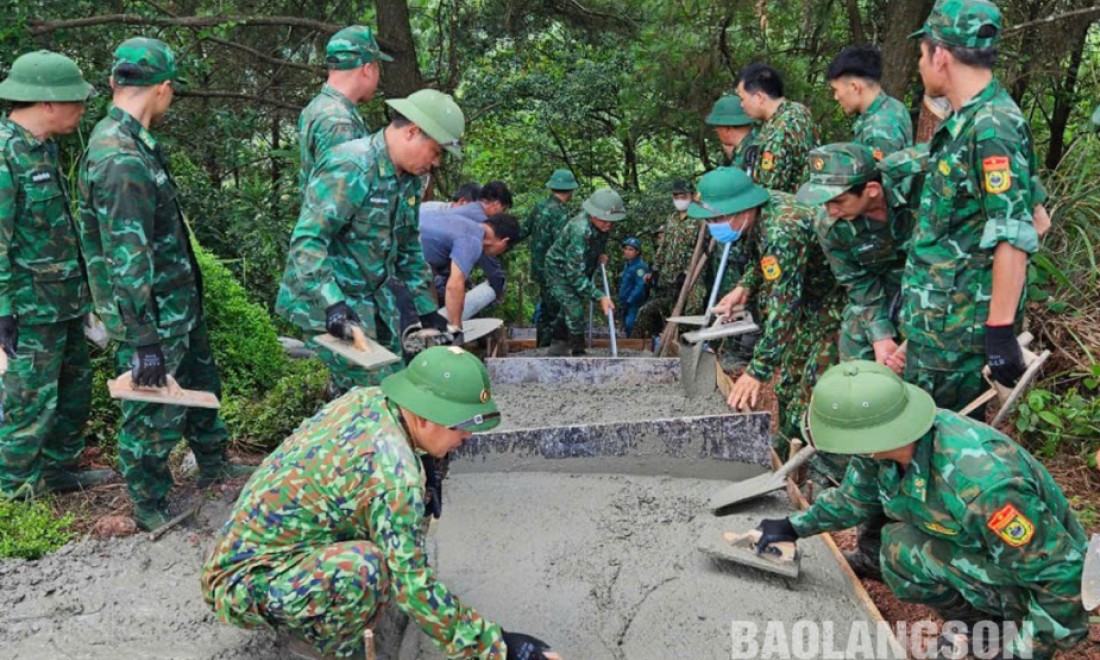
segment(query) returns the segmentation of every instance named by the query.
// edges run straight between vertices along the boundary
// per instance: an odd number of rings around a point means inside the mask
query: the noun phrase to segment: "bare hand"
[[[896,348],[888,354],[882,363],[887,366],[900,376],[904,374],[906,359],[905,344]],[[878,356],[878,348],[876,343],[876,360]]]
[[[1033,210],[1033,225],[1035,229],[1040,237],[1044,236],[1051,227],[1052,223],[1051,219],[1044,205],[1038,203]]]
[[[651,280],[651,273],[646,273],[643,277],[643,281],[648,282]]]
[[[600,255],[599,254],[598,262],[601,264],[605,265],[609,263],[609,256],[605,253]]]
[[[758,402],[762,382],[747,373],[739,377],[731,389],[727,402],[733,410],[744,411],[754,410]]]
[[[749,294],[748,290],[739,286],[734,288],[731,292],[725,295],[710,311],[716,314],[721,321],[726,321],[738,307],[742,307],[747,303]]]
[[[888,338],[873,342],[873,348],[875,357],[875,361],[889,367],[900,375],[902,372],[891,364],[891,360],[898,348],[896,341],[892,338]],[[904,365],[904,353],[901,357],[901,364]]]
[[[605,297],[600,298],[599,303],[601,310],[605,316],[609,315],[615,310],[615,306],[611,298],[605,296]]]

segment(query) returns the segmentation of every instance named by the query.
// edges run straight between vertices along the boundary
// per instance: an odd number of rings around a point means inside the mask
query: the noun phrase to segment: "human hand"
[[[733,410],[744,411],[751,410],[755,408],[758,402],[762,382],[747,373],[743,373],[737,380],[731,389],[727,402]]]

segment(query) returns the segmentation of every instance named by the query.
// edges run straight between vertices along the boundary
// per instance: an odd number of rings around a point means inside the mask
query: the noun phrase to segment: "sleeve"
[[[860,324],[867,336],[872,342],[895,337],[897,332],[889,317],[889,302],[884,285],[880,275],[869,270],[854,257],[851,251],[830,238],[828,229],[823,228],[818,234],[822,248],[826,255],[835,279],[848,290],[849,305],[860,320]]]
[[[452,244],[450,254],[449,254],[451,261],[457,263],[464,276],[469,279],[475,267],[482,257],[482,245],[481,241],[471,236],[456,236]]]
[[[978,194],[986,220],[980,244],[981,248],[991,250],[1004,241],[1031,255],[1038,250],[1038,236],[1033,225],[1034,192],[1032,154],[1027,153],[1022,146],[1031,144],[1028,137],[1020,134],[1004,135],[1005,129],[979,131],[976,144],[974,170],[978,175]]]
[[[542,205],[535,205],[528,213],[525,217],[519,224],[520,233],[517,242],[523,241],[529,237],[532,233],[539,220],[541,213]]]
[[[572,225],[567,225],[565,229],[555,241],[549,252],[557,254],[559,258],[557,262],[558,270],[557,278],[569,288],[573,290],[582,300],[597,300],[603,297],[602,289],[598,289],[591,278],[585,273],[585,232],[573,229]]]
[[[330,116],[322,119],[314,124],[314,134],[312,144],[315,160],[320,160],[331,148],[360,137],[360,133],[354,122],[344,116]]]
[[[424,257],[420,238],[417,205],[407,206],[407,202],[402,199],[397,202],[403,207],[399,210],[401,227],[395,233],[399,242],[394,268],[394,277],[399,281],[405,283],[413,300],[418,315],[428,314],[437,310],[438,306],[431,292],[432,272]]]
[[[13,242],[17,207],[17,191],[13,174],[6,159],[0,159],[0,316],[12,316],[14,312],[14,294],[13,283],[14,275],[11,260],[11,250]]]
[[[634,306],[642,303],[645,295],[644,276],[648,270],[645,264],[639,263],[628,271],[630,285],[623,297],[623,304],[627,306]]]
[[[102,246],[113,295],[126,333],[126,341],[135,347],[159,343],[152,290],[154,275],[152,235],[155,221],[157,190],[146,163],[133,155],[120,155],[97,164],[92,191],[92,202],[101,234]]]
[[[783,351],[795,343],[795,329],[792,311],[802,304],[802,297],[807,255],[806,243],[788,227],[779,227],[774,230],[775,240],[769,240],[769,252],[760,257],[760,274],[765,283],[757,295],[756,302],[763,316],[762,333],[753,352],[753,357],[746,369],[747,373],[759,380],[767,380],[779,365]]]
[[[488,282],[496,294],[498,299],[502,300],[505,294],[506,288],[506,279],[503,267],[499,259],[495,257],[482,254],[476,265],[480,267],[485,274]]]
[[[800,184],[805,167],[806,150],[803,146],[801,137],[797,134],[797,122],[791,122],[784,118],[768,131],[760,147],[760,159],[754,172],[758,184],[768,189],[794,193]]]
[[[472,657],[504,660],[506,653],[502,629],[462,603],[446,586],[435,579],[434,572],[428,563],[424,536],[418,526],[424,514],[423,492],[419,489],[401,489],[395,488],[370,499],[368,514],[372,540],[382,549],[397,606],[406,614],[450,657]]]
[[[360,176],[345,174],[341,169],[322,165],[315,169],[307,187],[298,220],[291,237],[288,253],[288,267],[293,273],[293,287],[297,294],[307,299],[322,310],[345,300],[345,296],[337,284],[329,257],[329,248],[334,236],[344,229],[354,210],[364,198]]]
[[[824,532],[841,530],[856,526],[881,507],[881,502],[878,497],[878,486],[877,481],[878,467],[872,459],[854,456],[850,462],[840,486],[826,490],[819,495],[809,509],[793,514],[790,518],[791,523],[800,537],[807,537]]]

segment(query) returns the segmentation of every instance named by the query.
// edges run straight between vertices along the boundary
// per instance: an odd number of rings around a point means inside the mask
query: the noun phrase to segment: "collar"
[[[31,149],[36,149],[46,144],[48,140],[39,140],[34,134],[18,123],[6,116],[0,118],[0,122],[10,127],[12,131],[31,147]]]
[[[860,116],[862,118],[870,115],[879,110],[885,102],[886,96],[887,96],[884,90],[880,90],[879,94],[875,98],[867,108]]]
[[[951,135],[952,139],[957,139],[964,128],[968,123],[973,114],[981,107],[988,103],[993,97],[1001,93],[1002,88],[997,78],[993,78],[985,88],[969,100],[960,108],[947,117],[941,124],[939,130],[947,130]]]
[[[321,90],[321,94],[327,96],[336,100],[346,107],[354,109],[355,105],[352,101],[341,92],[327,83],[325,83]]]
[[[410,449],[417,455],[425,453],[416,446],[411,433],[407,425],[399,407],[387,397],[384,398],[386,408],[395,420],[397,425],[407,442]]]
[[[398,177],[396,167],[390,157],[384,137],[385,127],[371,136],[371,145],[377,156],[375,160],[376,166],[380,175],[386,177],[392,177],[401,179],[404,177]]]
[[[155,152],[159,144],[155,137],[134,117],[125,111],[113,105],[108,109],[108,115],[117,122],[128,133],[145,146],[148,150]]]
[[[922,502],[926,500],[933,448],[934,427],[916,442],[916,446],[913,457],[906,471],[900,487],[902,493],[912,498]]]

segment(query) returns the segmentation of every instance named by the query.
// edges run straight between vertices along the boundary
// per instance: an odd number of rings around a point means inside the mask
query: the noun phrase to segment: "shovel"
[[[807,445],[801,449],[775,472],[767,473],[738,482],[732,484],[715,493],[709,501],[709,508],[713,511],[718,511],[727,507],[754,499],[785,487],[788,476],[804,464],[816,453],[816,449],[812,446]]]
[[[607,313],[608,319],[611,351],[612,357],[617,357],[617,350],[616,335],[614,323],[614,312],[612,310]],[[610,290],[605,265],[601,263],[600,266],[603,284],[604,295],[610,300]]]
[[[314,340],[321,346],[350,362],[368,369],[374,369],[396,363],[400,361],[399,357],[368,337],[358,325],[351,324],[352,340],[344,340],[327,333],[316,336]]]
[[[701,395],[717,386],[717,380],[709,366],[717,367],[717,359],[708,359],[700,370],[700,359],[706,347],[706,341],[700,341],[680,350],[681,373],[681,381],[684,387],[685,393],[689,398]],[[715,306],[733,242],[724,245],[721,259],[709,297],[704,318],[703,327],[708,324],[712,314],[711,309]]]

